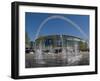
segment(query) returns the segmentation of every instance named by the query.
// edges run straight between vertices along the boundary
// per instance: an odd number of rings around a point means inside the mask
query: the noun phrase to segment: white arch
[[[68,22],[72,25],[74,26],[72,27],[74,27],[87,39],[88,39],[87,35],[85,33],[81,28],[80,26],[79,26],[74,22],[66,17],[58,15],[54,15],[52,16],[51,16],[47,18],[40,24],[35,37],[34,41],[37,39],[42,28],[45,24],[45,22],[46,24],[49,20],[58,18],[64,20]]]

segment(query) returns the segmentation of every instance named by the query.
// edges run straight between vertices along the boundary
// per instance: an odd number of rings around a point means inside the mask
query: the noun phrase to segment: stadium
[[[66,51],[68,50],[72,50],[70,51],[75,52],[75,50],[80,51],[81,49],[80,45],[81,47],[81,43],[85,45],[84,49],[89,48],[87,46],[87,42],[84,40],[78,37],[67,35],[50,35],[46,36],[40,36],[40,37],[36,39],[35,43],[35,47],[36,49],[40,49],[41,47],[42,51],[47,52],[52,52],[57,53],[62,52],[63,47]]]

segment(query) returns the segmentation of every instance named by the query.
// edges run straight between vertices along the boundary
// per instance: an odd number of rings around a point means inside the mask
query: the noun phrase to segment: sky
[[[25,15],[25,33],[26,31],[28,35],[31,41],[32,41],[34,40],[38,29],[40,25],[43,21],[49,17],[56,15],[57,16],[62,16],[69,19],[80,27],[84,32],[87,36],[88,38],[89,36],[89,15],[80,15],[64,14],[60,14],[44,13],[38,13],[30,12],[26,12]],[[70,23],[62,19],[58,18],[55,18],[48,20],[43,26],[40,31],[39,34],[39,36],[50,35],[56,35],[54,34],[60,35],[64,34],[65,35],[70,35],[82,38],[82,39],[87,40],[85,36]]]

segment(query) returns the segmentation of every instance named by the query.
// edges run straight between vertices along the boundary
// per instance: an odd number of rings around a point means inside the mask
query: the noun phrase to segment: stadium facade
[[[73,51],[77,50],[75,49],[80,50],[80,43],[86,44],[88,43],[84,40],[80,38],[74,36],[66,35],[48,35],[46,36],[42,36],[38,37],[35,41],[35,43],[34,47],[37,49],[41,48],[44,52],[57,52],[55,53],[60,52],[62,52],[62,48],[66,49],[66,51],[69,49]],[[87,48],[87,47],[88,46],[84,47]]]

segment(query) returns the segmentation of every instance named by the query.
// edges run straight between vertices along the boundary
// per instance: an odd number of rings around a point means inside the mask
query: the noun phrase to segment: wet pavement
[[[72,56],[68,56],[65,58],[62,57],[62,54],[53,54],[55,55],[49,54],[43,54],[43,57],[45,58],[41,59],[36,59],[34,53],[32,54],[25,54],[25,67],[28,68],[44,67],[53,67],[68,66],[76,66],[85,65],[89,65],[89,52],[81,52],[80,55]]]

